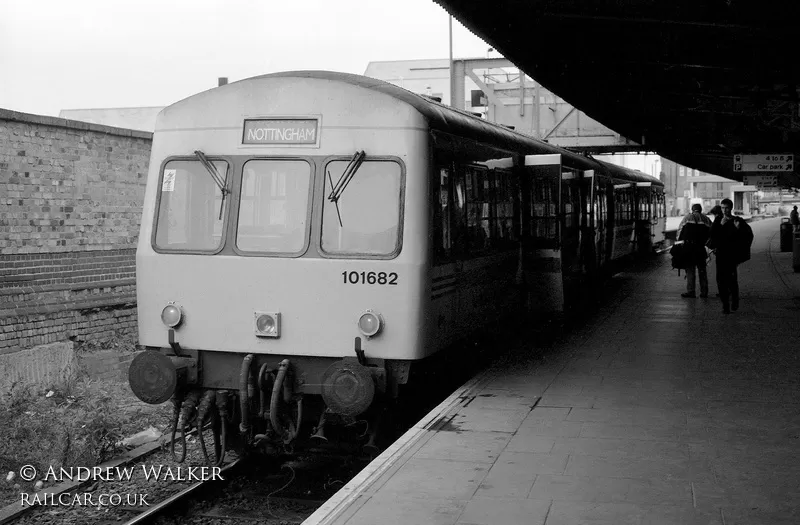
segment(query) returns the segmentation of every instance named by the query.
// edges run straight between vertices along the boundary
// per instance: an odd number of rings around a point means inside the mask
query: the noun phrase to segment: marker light
[[[255,335],[263,337],[280,337],[280,313],[276,312],[255,312],[254,316],[255,318]]]
[[[181,310],[177,305],[173,304],[168,304],[162,311],[161,315],[161,319],[165,326],[171,328],[175,328],[181,323],[182,319],[182,314]]]
[[[266,315],[262,315],[258,317],[256,322],[258,331],[266,333],[270,333],[274,332],[275,328],[275,324],[274,319],[270,316]]]
[[[363,314],[362,314],[358,321],[358,326],[361,333],[367,337],[372,337],[378,334],[381,330],[383,326],[383,322],[379,313],[368,310]]]

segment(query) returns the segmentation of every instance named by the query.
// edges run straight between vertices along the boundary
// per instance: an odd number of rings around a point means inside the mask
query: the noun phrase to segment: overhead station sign
[[[755,186],[759,189],[778,188],[778,175],[743,175],[743,184],[748,185]]]
[[[269,118],[265,119],[249,119],[244,121],[242,144],[264,144],[273,145],[298,144],[315,145],[318,140],[318,119],[298,119]]]
[[[790,172],[794,171],[793,154],[780,154],[746,155],[738,154],[734,156],[733,172]]]

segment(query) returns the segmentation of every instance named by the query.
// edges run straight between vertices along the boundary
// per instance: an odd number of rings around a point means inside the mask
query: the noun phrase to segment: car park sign
[[[773,154],[751,155],[735,154],[734,161],[733,172],[790,172],[794,171],[793,154]]]

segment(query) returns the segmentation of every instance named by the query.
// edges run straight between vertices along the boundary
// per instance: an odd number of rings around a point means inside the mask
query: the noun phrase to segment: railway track
[[[196,497],[199,492],[210,490],[212,486],[220,481],[214,479],[197,482],[168,497],[152,506],[148,507],[144,511],[134,510],[139,513],[134,517],[123,523],[126,525],[141,525],[147,523],[152,523],[155,519],[173,512],[175,508],[188,502],[192,497]],[[231,475],[241,463],[241,459],[237,459],[221,468],[220,473],[223,477]]]
[[[311,449],[304,456],[270,457],[249,456],[245,459],[235,459],[221,467],[214,475],[201,480],[159,478],[147,479],[134,475],[129,479],[109,480],[76,484],[63,491],[55,487],[41,491],[39,503],[25,508],[18,507],[14,513],[0,520],[1,524],[27,525],[72,524],[89,525],[162,523],[203,524],[252,522],[282,524],[300,523],[370,461],[368,457],[355,458],[349,450],[339,454]],[[159,448],[138,458],[136,462],[122,467],[134,472],[145,468],[177,468],[166,451]],[[119,494],[121,504],[99,505],[74,502],[88,495],[90,503],[107,494]],[[201,465],[199,454],[190,452],[185,463],[181,465],[185,472]],[[144,495],[144,499],[136,498],[131,505],[126,495]],[[60,495],[64,504],[57,504]]]
[[[20,500],[0,509],[0,525],[84,524],[89,525],[109,522],[118,523],[133,513],[140,513],[151,506],[151,502],[162,500],[182,491],[192,483],[192,477],[208,476],[212,472],[209,467],[204,471],[196,467],[204,464],[201,452],[196,447],[187,449],[186,463],[177,462],[170,452],[168,443],[154,442],[139,447],[114,460],[90,469],[79,467],[62,469],[58,474],[57,484],[47,486],[35,493],[20,493]],[[187,439],[190,444],[196,443],[196,431],[188,432]],[[231,454],[231,459],[235,461],[235,455]]]
[[[358,453],[362,449],[345,445],[346,439],[339,443],[333,431],[332,440],[326,445],[300,449],[292,456],[254,456],[242,461],[235,458],[220,471],[221,480],[196,481],[183,479],[129,479],[92,482],[60,488],[61,493],[72,495],[87,494],[145,494],[145,504],[48,506],[36,505],[24,509],[18,507],[13,516],[0,517],[0,524],[29,525],[107,525],[155,523],[161,525],[176,523],[201,525],[263,523],[270,525],[300,524],[366,466],[372,458]],[[448,373],[422,376],[412,395],[406,397],[395,424],[387,436],[387,446],[487,363],[485,358],[468,361],[445,361],[444,368]],[[129,465],[133,470],[161,466],[170,470],[205,465],[196,436],[191,438],[184,463],[175,462],[165,445],[152,444],[139,449],[148,449],[137,456],[134,450],[127,458],[114,462],[120,466]],[[469,347],[480,346],[488,349],[507,348],[511,338],[507,335],[488,338],[481,344],[470,342]],[[48,487],[44,491],[58,491],[59,487]],[[206,444],[211,442],[210,433],[206,437]]]
[[[320,455],[316,453],[305,457],[284,460],[278,465],[273,457],[259,460],[238,460],[222,469],[224,481],[211,480],[195,483],[153,505],[122,523],[126,525],[140,525],[154,523],[164,525],[173,523],[205,525],[248,522],[285,525],[301,523],[353,476],[359,472],[368,462],[367,458],[355,459],[350,455]],[[119,525],[120,521],[108,522]]]

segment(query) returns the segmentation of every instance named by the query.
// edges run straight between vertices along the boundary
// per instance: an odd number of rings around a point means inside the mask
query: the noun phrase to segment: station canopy
[[[800,187],[797,164],[776,162],[764,171],[756,164],[735,165],[735,155],[796,155],[800,150],[800,43],[796,37],[798,21],[796,3],[771,0],[597,0],[496,0],[488,3],[469,0],[435,0],[471,31],[491,45],[538,82],[601,123],[649,150],[689,167],[741,181],[750,169],[779,175],[780,185]]]

